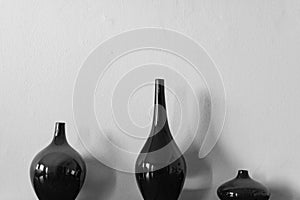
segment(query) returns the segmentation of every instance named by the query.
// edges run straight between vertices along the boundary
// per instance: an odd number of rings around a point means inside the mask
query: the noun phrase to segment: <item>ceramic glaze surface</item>
[[[152,128],[150,135],[141,151],[141,153],[136,162],[136,180],[139,188],[144,200],[177,200],[183,187],[186,175],[186,162],[172,136],[168,125],[164,89],[164,80],[160,79],[156,79],[155,86],[155,102],[153,122]]]
[[[220,199],[223,200],[267,200],[270,198],[270,194],[265,186],[258,182],[257,182],[250,178],[248,171],[244,170],[239,170],[238,173],[237,177],[225,183],[218,188],[217,193]]]
[[[30,169],[30,175],[31,181],[37,196],[41,200],[75,200],[83,184],[85,177],[86,171],[86,167],[84,162],[80,155],[68,144],[65,135],[65,124],[58,122],[56,125],[55,134],[53,140],[49,146],[48,146],[39,153],[37,155],[32,162]]]

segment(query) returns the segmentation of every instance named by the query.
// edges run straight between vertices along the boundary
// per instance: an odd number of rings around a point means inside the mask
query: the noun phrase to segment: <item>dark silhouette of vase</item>
[[[55,128],[54,137],[52,141],[48,146],[35,156],[31,164],[30,169],[30,178],[34,189],[37,196],[40,200],[75,200],[78,194],[81,189],[85,179],[86,171],[86,166],[82,158],[68,143],[66,139],[65,130],[65,123],[57,122]]]
[[[239,169],[237,177],[225,183],[219,187],[217,191],[218,197],[222,200],[267,200],[270,198],[270,194],[268,190],[265,186],[258,182],[257,182],[250,178],[250,177],[247,170],[240,170]]]
[[[137,183],[144,200],[177,200],[183,187],[186,175],[186,163],[184,158],[173,138],[168,125],[166,106],[165,100],[164,83],[164,79],[155,79],[155,86],[154,112],[152,128],[150,134],[137,159],[135,167],[136,174],[135,174]]]

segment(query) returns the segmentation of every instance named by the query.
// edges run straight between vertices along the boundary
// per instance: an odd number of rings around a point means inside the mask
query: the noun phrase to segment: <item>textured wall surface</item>
[[[72,93],[77,74],[82,64],[89,54],[98,44],[112,36],[128,29],[153,26],[172,29],[184,33],[203,45],[217,65],[222,75],[227,95],[227,115],[222,135],[212,152],[204,159],[198,159],[196,155],[189,155],[189,176],[195,178],[189,182],[181,197],[182,200],[202,199],[207,200],[217,199],[215,192],[216,187],[226,180],[234,176],[237,169],[244,168],[249,169],[254,178],[266,184],[271,190],[274,200],[300,200],[299,187],[300,169],[300,131],[299,127],[300,99],[300,3],[296,0],[257,0],[245,1],[161,0],[136,0],[132,1],[120,0],[54,0],[48,1],[26,0],[0,0],[0,181],[0,199],[11,200],[22,199],[31,200],[36,199],[29,180],[28,168],[33,156],[51,140],[54,122],[59,120],[68,121],[68,136],[70,143],[85,156],[89,167],[89,176],[78,200],[96,200],[100,199],[113,200],[141,200],[133,175],[112,170],[88,156],[77,138],[72,109]]]

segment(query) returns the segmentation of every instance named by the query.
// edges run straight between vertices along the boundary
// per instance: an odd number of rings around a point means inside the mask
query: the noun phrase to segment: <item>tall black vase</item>
[[[164,83],[164,79],[156,79],[155,82],[154,112],[152,128],[149,136],[137,159],[135,168],[136,174],[135,174],[137,183],[144,200],[177,200],[183,187],[186,175],[186,163],[184,158],[173,138],[168,125],[166,106],[165,100]]]
[[[30,178],[34,189],[39,200],[75,200],[84,182],[86,173],[86,166],[82,158],[68,143],[66,139],[65,130],[65,123],[57,122],[55,127],[55,131],[53,140],[48,146],[35,156],[31,164],[30,171]]]

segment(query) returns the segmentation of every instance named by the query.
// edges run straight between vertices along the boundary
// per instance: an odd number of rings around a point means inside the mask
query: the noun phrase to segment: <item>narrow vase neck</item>
[[[156,79],[155,82],[155,86],[154,103],[153,126],[153,128],[158,129],[158,130],[164,128],[162,127],[168,126],[167,115],[166,105],[165,98],[165,93],[164,80],[162,79]]]
[[[55,130],[54,135],[53,142],[55,145],[59,145],[63,144],[67,142],[66,138],[65,127],[65,123],[61,122],[56,122],[55,126]]]
[[[238,170],[237,178],[244,179],[250,178],[249,174],[247,170]]]

